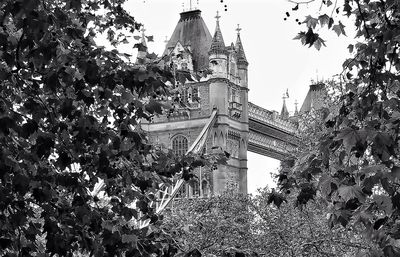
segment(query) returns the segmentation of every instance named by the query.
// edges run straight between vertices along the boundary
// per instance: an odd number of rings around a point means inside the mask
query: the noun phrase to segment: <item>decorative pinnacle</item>
[[[218,20],[222,17],[219,15],[219,11],[217,11],[217,15],[215,17],[217,21],[218,22],[220,21]]]
[[[145,35],[146,28],[145,30],[144,25],[142,25],[141,31],[142,33],[143,38]]]
[[[239,24],[237,24],[237,29],[236,30],[239,36],[241,30],[243,29],[241,29]]]
[[[165,38],[164,43],[167,44],[169,42],[168,37],[169,36],[165,36]]]

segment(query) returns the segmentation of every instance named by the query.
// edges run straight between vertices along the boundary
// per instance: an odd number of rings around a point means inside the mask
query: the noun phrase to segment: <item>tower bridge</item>
[[[214,148],[219,148],[230,153],[230,158],[227,165],[220,165],[214,170],[204,168],[198,171],[197,182],[191,182],[187,185],[183,185],[183,181],[179,181],[171,193],[173,199],[179,192],[188,196],[206,196],[210,194],[217,194],[230,187],[247,194],[247,151],[253,152],[276,159],[282,160],[289,156],[291,151],[297,147],[296,133],[298,125],[294,117],[290,117],[284,102],[281,113],[268,110],[248,101],[248,64],[238,27],[236,42],[226,45],[219,25],[220,15],[216,16],[215,32],[212,36],[201,16],[201,10],[189,10],[180,14],[180,18],[170,38],[166,42],[166,46],[163,56],[169,66],[173,68],[175,72],[185,72],[193,75],[200,75],[200,81],[183,83],[181,95],[186,107],[177,109],[175,112],[155,117],[153,121],[142,125],[143,129],[149,132],[152,142],[172,149],[175,153],[180,154],[191,152],[211,152]],[[137,56],[146,56],[142,52]]]

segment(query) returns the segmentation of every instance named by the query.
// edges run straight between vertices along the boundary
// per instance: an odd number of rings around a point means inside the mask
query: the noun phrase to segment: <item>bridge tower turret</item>
[[[209,52],[209,60],[210,64],[209,67],[212,71],[211,78],[227,78],[227,70],[228,52],[226,49],[219,23],[219,19],[220,17],[217,11],[216,20],[216,26],[214,35],[211,44]]]
[[[249,64],[246,57],[241,39],[240,34],[241,29],[238,23],[237,32],[237,39],[235,45],[236,58],[237,68],[237,74],[239,78],[239,83],[241,90],[240,89],[242,108],[241,133],[241,139],[239,151],[240,168],[239,173],[239,177],[241,184],[246,185],[245,191],[247,192],[247,155],[249,135],[249,128],[248,105],[248,66]]]
[[[209,99],[211,108],[217,108],[218,112],[218,119],[213,129],[213,140],[212,142],[213,148],[218,148],[225,151],[227,146],[227,137],[229,125],[225,122],[222,122],[223,117],[227,117],[228,113],[228,58],[229,54],[225,45],[219,23],[220,16],[217,11],[216,20],[216,26],[214,35],[210,46],[209,55],[209,68],[212,73],[209,80]],[[214,192],[219,193],[225,190],[226,179],[228,170],[226,166],[221,165],[213,172]]]
[[[236,29],[237,33],[237,38],[235,46],[235,48],[237,55],[237,63],[238,73],[240,80],[240,85],[247,88],[248,86],[248,66],[249,64],[246,58],[241,39],[240,34],[241,29],[238,23],[238,28]]]

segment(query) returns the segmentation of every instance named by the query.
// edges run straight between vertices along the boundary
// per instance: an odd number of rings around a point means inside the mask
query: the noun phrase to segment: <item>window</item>
[[[188,142],[187,138],[181,135],[179,135],[175,137],[172,142],[172,149],[175,154],[180,156],[185,154],[187,152],[188,148]]]
[[[183,99],[182,97],[183,102],[191,104],[196,103],[194,104],[198,104],[198,103],[200,99],[199,91],[198,87],[192,86],[184,88],[182,93]]]
[[[182,198],[186,197],[186,186],[184,183],[179,190],[177,196],[178,198]]]
[[[202,183],[201,188],[202,186],[202,192],[204,197],[208,197],[209,193],[209,189],[207,181],[203,180]]]
[[[192,191],[192,197],[197,196],[201,195],[200,194],[199,182],[197,179],[195,180],[190,183]]]
[[[191,101],[197,103],[199,102],[200,98],[199,90],[198,87],[193,87],[192,90],[192,94]]]
[[[232,102],[241,103],[241,99],[240,92],[234,89],[232,89],[232,96],[231,100]]]
[[[188,70],[188,66],[187,63],[184,62],[181,64],[182,70],[187,71]]]

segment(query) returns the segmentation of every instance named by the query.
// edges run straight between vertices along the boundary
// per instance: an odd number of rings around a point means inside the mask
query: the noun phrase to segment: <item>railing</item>
[[[289,120],[280,118],[277,113],[267,110],[250,102],[248,104],[248,112],[249,118],[252,118],[266,123],[277,128],[278,128],[291,134],[295,133],[297,128],[295,123]]]
[[[250,132],[249,135],[249,144],[251,143],[260,146],[270,149],[271,149],[280,153],[288,153],[296,149],[295,148],[294,146],[284,142],[270,138],[258,133]]]

